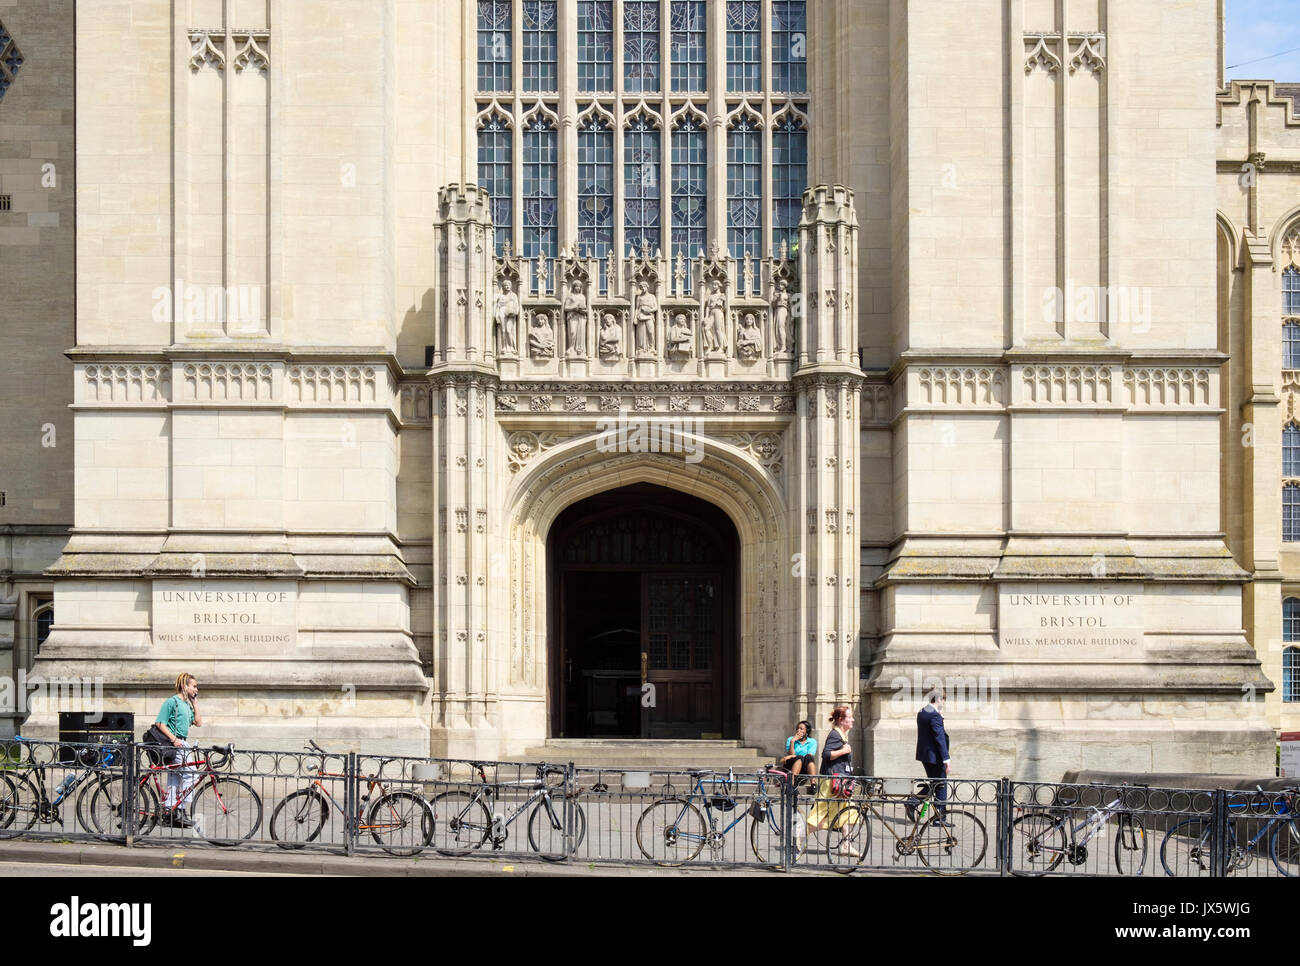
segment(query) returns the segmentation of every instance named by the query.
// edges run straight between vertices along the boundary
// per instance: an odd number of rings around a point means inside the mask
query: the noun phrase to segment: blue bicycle
[[[1230,811],[1272,815],[1242,846],[1237,843],[1232,819],[1242,816],[1231,816],[1227,825],[1225,871],[1228,875],[1248,869],[1267,838],[1270,857],[1281,876],[1293,877],[1300,873],[1300,802],[1300,786],[1269,795],[1257,785],[1257,794],[1252,801],[1228,805]],[[1189,818],[1171,827],[1161,843],[1161,861],[1167,876],[1209,876],[1214,874],[1212,859],[1216,842],[1214,824],[1206,817]]]
[[[47,781],[47,772],[59,766],[58,762],[37,762],[31,755],[32,741],[16,735],[12,740],[19,751],[28,750],[31,760],[26,770],[0,771],[0,838],[16,836],[38,824],[62,825],[61,807],[88,778],[97,775],[97,780],[84,786],[76,801],[75,813],[77,824],[87,832],[98,833],[88,810],[88,802],[108,776],[106,769],[122,766],[123,749],[112,745],[81,748],[76,753],[76,762],[83,770],[70,769],[51,793]]]
[[[757,780],[738,782],[730,770],[725,777],[709,770],[688,770],[694,785],[686,797],[664,797],[650,804],[640,816],[636,829],[636,839],[643,856],[662,866],[679,866],[696,858],[706,845],[719,858],[729,832],[749,818],[751,847],[757,860],[766,863],[779,857],[783,841],[780,794],[773,795],[767,788],[768,782],[783,783],[787,773],[776,769],[759,771]],[[806,848],[806,819],[796,808],[792,824],[794,847],[798,854]],[[740,808],[737,798],[740,785],[753,785],[748,806]],[[717,813],[736,815],[722,828]]]

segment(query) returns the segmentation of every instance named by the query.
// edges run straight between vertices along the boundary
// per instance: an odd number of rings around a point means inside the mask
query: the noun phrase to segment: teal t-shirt
[[[787,753],[792,753],[800,757],[807,755],[815,755],[817,746],[816,738],[809,736],[802,741],[796,742],[792,736],[787,739]]]
[[[156,723],[161,723],[175,736],[182,739],[186,739],[195,715],[190,704],[178,695],[173,695],[163,704],[156,719]]]

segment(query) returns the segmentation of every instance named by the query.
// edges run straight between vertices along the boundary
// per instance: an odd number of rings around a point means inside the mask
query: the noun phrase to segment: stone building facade
[[[55,620],[33,663],[43,675],[102,679],[108,705],[150,714],[182,666],[203,680],[209,730],[243,744],[294,745],[306,738],[424,754],[508,756],[558,737],[730,738],[772,751],[796,719],[857,706],[861,765],[877,773],[911,773],[915,710],[936,680],[956,691],[948,722],[963,773],[1054,777],[1071,767],[1260,772],[1272,763],[1276,698],[1258,621],[1281,620],[1284,559],[1269,572],[1265,538],[1237,519],[1244,479],[1276,501],[1278,479],[1231,447],[1239,405],[1259,432],[1280,404],[1235,368],[1255,365],[1277,387],[1282,367],[1234,348],[1222,281],[1243,250],[1230,231],[1237,85],[1215,101],[1220,30],[1216,0],[1153,2],[782,0],[440,0],[141,0],[52,7],[48,31],[76,39],[76,265],[51,261],[45,284],[75,296],[75,338],[44,329],[20,351],[72,360],[65,383],[44,388],[43,405],[70,414],[75,442],[66,542],[18,533],[33,562],[22,578],[53,590]],[[8,522],[43,523],[33,501],[69,476],[30,469]],[[24,73],[0,105],[16,109],[41,32],[23,22]],[[24,725],[36,734],[56,727],[48,705]],[[35,332],[53,312],[33,305],[23,322]]]

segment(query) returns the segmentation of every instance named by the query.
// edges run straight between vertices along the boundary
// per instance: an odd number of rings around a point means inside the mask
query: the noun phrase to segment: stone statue
[[[736,344],[738,357],[743,360],[753,360],[759,358],[762,353],[762,333],[753,312],[745,312],[738,330]]]
[[[686,313],[679,312],[674,315],[666,333],[666,354],[671,358],[690,357],[695,337]]]
[[[518,319],[522,309],[518,295],[514,292],[511,280],[503,277],[500,281],[500,292],[495,299],[494,312],[495,325],[497,332],[497,352],[502,355],[515,355],[517,351],[516,338]]]
[[[709,294],[706,298],[704,307],[706,320],[705,331],[706,348],[710,351],[726,352],[726,300],[720,280],[715,279],[711,282]]]
[[[534,359],[544,359],[551,358],[555,351],[555,339],[548,312],[538,312],[533,317],[530,325],[528,339],[530,356]]]
[[[621,346],[623,335],[622,329],[614,315],[606,312],[603,317],[599,332],[598,351],[601,358],[608,360],[618,360],[621,356]]]
[[[562,302],[562,313],[567,334],[567,355],[572,356],[585,356],[585,326],[587,310],[582,283],[574,282]]]
[[[656,297],[649,290],[648,283],[644,280],[637,282],[637,293],[635,299],[635,326],[636,348],[638,353],[653,351],[655,343],[655,328],[659,307]]]
[[[790,297],[786,280],[777,280],[776,289],[771,301],[774,339],[774,351],[778,353],[791,352],[789,325],[790,317]]]

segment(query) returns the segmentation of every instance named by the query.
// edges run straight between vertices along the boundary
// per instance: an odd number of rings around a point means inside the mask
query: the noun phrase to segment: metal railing
[[[398,757],[327,751],[313,742],[301,751],[237,750],[230,746],[191,749],[189,761],[162,761],[166,749],[138,743],[92,744],[16,739],[0,742],[0,838],[25,837],[117,842],[128,846],[200,841],[220,846],[406,856],[423,853],[470,859],[490,856],[599,863],[948,875],[1294,877],[1300,874],[1300,792],[1162,788],[1119,784],[1074,784],[967,779],[928,780],[851,776],[847,783],[822,777],[792,779],[776,769],[747,774],[721,770],[591,768],[557,764]]]

